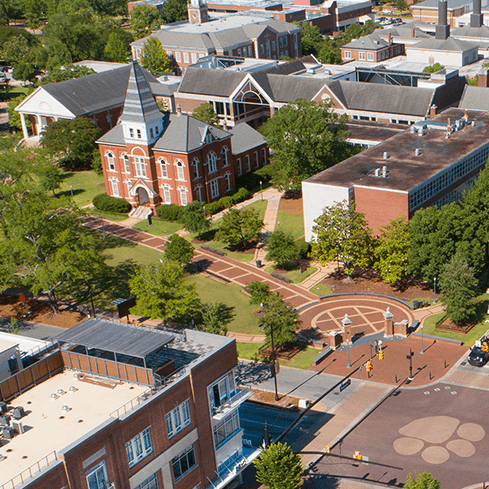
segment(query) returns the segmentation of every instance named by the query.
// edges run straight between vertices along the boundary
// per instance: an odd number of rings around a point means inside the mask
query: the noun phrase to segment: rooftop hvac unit
[[[52,401],[53,401],[59,398],[59,397],[56,393],[52,393],[50,397]]]
[[[11,427],[15,432],[19,434],[23,434],[24,432],[23,422],[20,420],[13,419],[12,421],[11,419]]]
[[[13,418],[17,419],[21,419],[24,415],[24,408],[21,406],[19,406],[14,408],[12,414]]]
[[[384,152],[383,155],[383,159],[385,160],[389,158],[389,152]]]
[[[58,396],[59,394],[60,396],[65,394],[66,392],[62,389],[58,389],[57,392]]]
[[[71,408],[69,406],[65,405],[64,406],[63,404],[62,409],[63,412],[67,412],[71,410]]]
[[[416,156],[420,156],[421,154],[421,150],[420,148],[416,148],[415,150],[415,154]]]
[[[420,137],[424,135],[424,128],[422,127],[421,126],[418,130],[418,136]]]
[[[0,402],[0,414],[4,414],[7,413],[8,410],[7,405],[4,401]]]
[[[375,177],[380,177],[381,173],[381,169],[380,168],[376,168],[378,169],[375,169],[374,174]]]
[[[4,416],[0,416],[0,427],[8,427],[9,425],[10,416],[8,415],[2,415]]]
[[[387,166],[383,166],[382,169],[382,177],[385,178],[387,177]]]

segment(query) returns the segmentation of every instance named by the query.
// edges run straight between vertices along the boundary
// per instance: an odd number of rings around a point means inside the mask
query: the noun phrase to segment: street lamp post
[[[279,399],[278,395],[278,391],[276,371],[276,366],[274,346],[273,328],[273,324],[270,320],[269,328],[270,327],[271,344],[272,352],[272,373],[274,380],[275,396],[275,400],[278,401]],[[262,316],[262,324],[264,328],[264,309],[265,305],[261,302]]]
[[[422,354],[424,353],[423,342],[423,332],[424,326],[422,323],[420,328],[421,332],[421,349],[420,353]]]
[[[262,182],[260,179],[260,189],[261,197],[261,201],[263,201],[263,193]]]
[[[74,194],[73,193],[73,185],[70,185],[71,193],[71,198],[73,199]]]
[[[348,363],[347,368],[351,368],[350,359],[350,342],[349,333],[352,322],[349,318],[347,313],[344,318],[341,322],[342,322],[344,332],[347,337],[346,339],[347,349],[347,353]]]
[[[436,277],[434,277],[434,299],[433,303],[436,304]]]

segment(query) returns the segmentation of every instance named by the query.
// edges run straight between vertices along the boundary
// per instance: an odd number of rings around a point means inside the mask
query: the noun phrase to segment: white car
[[[7,79],[6,75],[2,73],[0,73],[0,83],[6,83]]]

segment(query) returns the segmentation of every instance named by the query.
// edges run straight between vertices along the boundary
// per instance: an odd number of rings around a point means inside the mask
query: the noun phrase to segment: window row
[[[235,372],[231,371],[212,385],[208,387],[208,392],[209,404],[211,409],[220,407],[225,403],[229,401],[233,397],[234,397],[237,391],[236,389],[234,377],[234,373]]]
[[[241,176],[245,173],[248,173],[252,171],[252,163],[251,159],[250,154],[246,154],[244,158],[244,162],[242,162],[242,158],[236,158],[236,164],[237,176]],[[253,163],[254,169],[260,168],[259,154],[257,150],[253,154]],[[262,148],[262,166],[265,166],[267,163],[267,153],[265,148]]]
[[[182,54],[183,56],[183,62],[187,64],[191,61],[192,63],[196,63],[196,62],[205,55],[198,53],[181,52],[177,51],[173,52],[171,51],[167,51],[167,55],[171,58],[172,57],[174,57],[177,63],[181,63],[182,61]]]
[[[165,417],[168,436],[170,439],[172,437],[189,425],[191,422],[189,406],[189,401],[187,400],[181,404],[168,413],[167,413]]]
[[[141,177],[146,178],[147,176],[145,159],[144,157],[134,156],[133,161],[135,168],[135,173],[137,177]],[[106,157],[109,171],[116,171],[115,158],[114,154],[111,152],[107,152]],[[129,160],[129,156],[126,154],[122,156],[124,168],[124,173],[131,173],[131,169]]]
[[[136,436],[126,443],[126,451],[128,459],[129,467],[132,467],[147,456],[153,452],[150,433],[150,428],[146,428],[145,430],[138,434]]]
[[[413,210],[461,178],[475,169],[485,164],[489,155],[489,143],[483,148],[459,161],[441,172],[435,177],[416,188],[409,196],[409,209]]]
[[[239,417],[237,409],[234,412],[226,417],[221,421],[214,426],[213,431],[214,438],[214,442],[216,449],[224,442],[240,429]]]

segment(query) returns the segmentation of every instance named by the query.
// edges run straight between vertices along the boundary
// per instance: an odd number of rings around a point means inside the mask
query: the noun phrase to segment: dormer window
[[[131,128],[129,128],[129,133],[131,138],[134,138],[134,130]]]
[[[137,129],[137,135],[138,139],[141,139],[141,130],[139,129]]]
[[[153,138],[154,137],[153,132],[153,128],[150,128],[150,137]]]
[[[207,134],[206,137],[206,143],[211,143],[212,141],[212,136],[211,134]]]
[[[156,137],[159,133],[159,130],[157,125],[155,128],[155,135]]]

